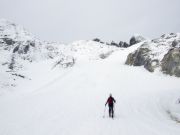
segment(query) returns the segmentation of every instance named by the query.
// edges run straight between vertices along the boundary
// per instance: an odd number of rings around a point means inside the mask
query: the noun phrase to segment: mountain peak
[[[11,39],[15,41],[20,41],[33,40],[35,37],[29,32],[27,30],[21,26],[11,22],[5,19],[0,19],[0,39],[5,39],[3,38]]]

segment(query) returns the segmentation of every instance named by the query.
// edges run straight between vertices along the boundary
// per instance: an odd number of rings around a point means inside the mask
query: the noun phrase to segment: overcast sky
[[[180,0],[0,0],[0,18],[4,18],[8,20],[12,21],[23,26],[40,39],[50,41],[71,42],[75,40],[86,39],[91,39],[96,37],[100,38],[105,41],[112,41],[110,40],[118,41],[122,40],[129,41],[129,38],[134,34],[139,34],[151,38],[158,37],[164,33],[176,32],[180,32]]]

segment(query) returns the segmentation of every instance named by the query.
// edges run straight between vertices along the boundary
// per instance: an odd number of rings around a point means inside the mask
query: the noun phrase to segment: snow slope
[[[10,91],[14,91],[16,89],[15,87],[22,85],[25,81],[35,79],[31,77],[31,69],[32,65],[36,71],[35,75],[36,74],[43,76],[39,72],[45,68],[48,67],[47,64],[50,64],[49,69],[59,68],[64,67],[64,68],[71,67],[82,58],[90,60],[102,59],[107,57],[116,50],[118,50],[117,47],[107,45],[93,41],[77,41],[70,44],[65,44],[54,42],[49,42],[41,41],[34,36],[21,26],[11,22],[4,19],[0,19],[0,77],[0,96]],[[40,64],[45,62],[46,64]],[[35,66],[39,64],[41,66]]]
[[[70,68],[56,68],[52,69],[53,62],[48,60],[37,63],[32,63],[27,72],[33,81],[23,81],[23,84],[17,87],[15,91],[1,96],[0,99],[0,134],[3,135],[104,135],[108,134],[119,135],[180,135],[180,125],[178,122],[178,114],[180,114],[180,105],[176,102],[180,96],[179,93],[180,91],[179,78],[167,76],[157,72],[153,74],[146,71],[142,68],[123,65],[128,54],[136,49],[140,46],[138,44],[126,49],[120,49],[115,51],[107,59],[95,59],[90,55],[88,56],[94,60],[87,59],[87,55],[82,53],[82,51],[75,53],[76,58],[80,58],[74,66]],[[117,102],[115,106],[115,119],[108,118],[107,107],[105,111],[105,118],[102,117],[104,112],[104,105],[109,93],[112,93]],[[76,46],[77,51],[84,46]]]

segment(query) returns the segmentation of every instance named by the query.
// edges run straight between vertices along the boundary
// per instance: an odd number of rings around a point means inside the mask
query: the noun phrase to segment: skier
[[[109,99],[108,97],[106,104],[105,102],[105,107],[108,103],[109,111],[109,117],[112,117],[113,119],[114,115],[114,103],[116,103],[116,101],[112,96],[112,94],[110,94]]]

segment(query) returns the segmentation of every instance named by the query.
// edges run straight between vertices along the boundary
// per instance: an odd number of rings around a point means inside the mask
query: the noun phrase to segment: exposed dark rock
[[[104,42],[100,41],[101,44],[104,44]]]
[[[113,41],[110,43],[106,42],[106,43],[102,41],[98,38],[96,38],[92,40],[103,44],[119,47],[126,48],[130,46],[128,43],[121,41],[118,43],[117,43]]]
[[[125,41],[123,47],[128,48],[126,47],[130,47],[131,46],[127,43]]]
[[[9,38],[2,38],[5,44],[10,45],[14,45],[15,43],[16,42]]]
[[[14,73],[10,75],[19,76],[17,77],[25,78],[25,76],[20,74]]]
[[[136,66],[140,66],[145,65],[145,64],[149,59],[148,52],[149,52],[151,51],[147,48],[139,48],[139,49],[134,52],[135,53],[130,53],[128,56],[126,61],[125,64],[130,65]]]
[[[130,40],[130,45],[133,45],[137,43],[135,37],[133,36]]]
[[[18,45],[13,49],[13,53],[16,53],[19,49],[19,45]]]
[[[129,47],[129,44],[125,42],[121,41],[120,40],[119,44],[113,41],[112,41],[110,45],[118,47],[126,48]]]
[[[179,47],[180,49],[180,40],[176,40],[176,38],[172,43],[172,47]]]
[[[180,34],[172,33],[168,34],[165,34],[163,35],[159,38],[154,39],[150,41],[144,42],[141,45],[135,52],[129,54],[126,60],[125,64],[129,65],[138,66],[144,66],[144,68],[151,72],[154,72],[155,69],[159,67],[161,68],[162,72],[170,75],[174,75],[178,77],[180,77]],[[135,43],[135,37],[133,37],[131,41]]]
[[[35,41],[31,41],[29,40],[25,43],[30,46],[35,47],[35,43],[36,45]]]
[[[15,62],[15,58],[13,57],[12,56],[11,61],[8,67],[9,69],[14,70]]]
[[[169,51],[166,55],[165,55],[163,59],[162,58],[161,67],[163,72],[170,75],[174,75],[178,77],[180,77],[180,48],[174,48],[170,50]]]
[[[98,38],[94,38],[96,39],[93,39],[93,41],[98,42],[102,44],[106,43],[102,41]]]
[[[125,42],[121,41],[119,43],[119,47],[123,47],[124,43]]]
[[[100,54],[99,57],[102,59],[104,59],[110,56],[113,52],[114,51],[108,51],[110,52]]]
[[[134,36],[132,37],[131,37],[130,41],[130,45],[133,45],[141,42],[145,40],[145,38],[141,36]]]
[[[157,68],[159,65],[159,60],[158,59],[150,60],[152,59],[147,59],[144,65],[144,69],[145,67],[148,71],[153,72],[154,72],[155,68]]]
[[[124,63],[128,65],[139,66],[144,66],[144,69],[145,67],[148,71],[153,72],[154,72],[154,69],[159,66],[159,61],[158,59],[154,59],[152,60],[149,56],[149,52],[151,51],[147,48],[139,48],[139,49],[134,52],[135,53],[130,53],[128,56],[126,62]]]
[[[22,42],[18,42],[18,45],[13,49],[13,53],[19,52],[17,53],[19,54],[27,54],[30,49],[30,47],[35,47],[35,42],[31,41],[33,42],[30,41],[28,41],[24,43]]]
[[[126,48],[130,46],[128,43],[121,41],[119,43],[119,47],[121,47]]]
[[[118,43],[117,43],[113,41],[110,43],[110,45],[119,47]]]
[[[156,43],[160,42],[159,41],[159,39],[152,39],[151,42]]]
[[[168,39],[176,37],[178,35],[175,33],[172,33],[168,34],[163,34],[161,37],[161,38]]]
[[[25,49],[23,50],[25,54],[29,51],[29,45],[27,45],[23,48]]]
[[[98,42],[102,41],[98,38],[96,38],[94,39],[92,40]]]
[[[75,59],[73,57],[67,56],[62,56],[64,57],[60,58],[60,60],[56,62],[56,64],[52,67],[54,68],[58,66],[65,68],[72,67],[75,63]]]
[[[22,46],[19,45],[15,47],[13,51],[13,53],[18,52],[18,54],[27,54],[27,52],[28,52],[30,47],[28,46],[30,45],[20,45]]]

